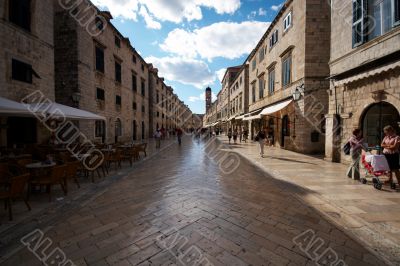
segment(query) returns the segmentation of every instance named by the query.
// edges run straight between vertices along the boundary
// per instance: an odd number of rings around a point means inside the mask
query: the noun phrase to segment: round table
[[[25,165],[26,168],[31,169],[43,169],[50,168],[56,166],[56,163],[54,162],[49,163],[51,164],[47,164],[40,162],[36,163],[33,163]]]

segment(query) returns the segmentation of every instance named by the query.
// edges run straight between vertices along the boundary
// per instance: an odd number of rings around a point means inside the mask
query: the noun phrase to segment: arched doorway
[[[281,139],[281,147],[285,148],[285,138],[286,136],[290,136],[290,123],[288,115],[286,115],[282,118],[282,122]]]
[[[370,147],[373,146],[380,145],[382,140],[384,136],[383,129],[385,126],[390,125],[395,129],[398,134],[400,133],[399,122],[400,124],[400,115],[397,109],[393,105],[386,102],[381,102],[370,105],[366,108],[361,118],[361,129],[362,127],[365,142],[367,142]]]
[[[118,137],[122,136],[122,124],[120,119],[118,117],[115,122],[115,143],[119,142],[118,141]]]
[[[271,141],[274,146],[275,142],[275,123],[274,118],[269,118],[267,127],[267,131],[268,137]]]
[[[142,128],[141,126],[142,133],[141,131],[142,135],[142,140],[145,139],[145,124],[143,120],[142,122]]]
[[[133,141],[136,141],[137,139],[137,123],[135,119],[132,124],[132,137]]]

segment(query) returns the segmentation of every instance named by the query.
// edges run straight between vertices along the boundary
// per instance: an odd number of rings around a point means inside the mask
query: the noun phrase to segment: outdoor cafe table
[[[45,173],[47,172],[57,164],[54,162],[49,163],[51,164],[41,163],[43,162],[39,162],[35,163],[31,163],[24,166],[31,171],[31,178],[40,178],[44,171]]]

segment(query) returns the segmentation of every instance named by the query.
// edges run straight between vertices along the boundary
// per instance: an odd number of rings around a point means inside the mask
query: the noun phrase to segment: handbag
[[[254,140],[257,141],[259,141],[259,137],[257,135]]]
[[[351,146],[349,141],[342,147],[344,148],[342,148],[345,155],[350,155]]]

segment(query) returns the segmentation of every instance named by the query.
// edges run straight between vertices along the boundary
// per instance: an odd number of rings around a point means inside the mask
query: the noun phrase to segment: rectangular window
[[[292,25],[292,12],[289,12],[284,19],[284,31],[286,32]]]
[[[142,113],[145,113],[145,107],[146,106],[142,105]]]
[[[137,90],[137,76],[134,74],[132,74],[132,89],[135,93]]]
[[[252,70],[253,72],[256,68],[256,58],[254,58],[252,62]]]
[[[400,25],[400,0],[394,0],[393,7],[393,25],[396,26]]]
[[[31,31],[31,0],[10,0],[9,3],[9,20],[16,25],[28,31]]]
[[[282,66],[282,85],[285,86],[289,85],[291,82],[291,70],[292,66],[291,65],[292,63],[291,54],[283,59]]]
[[[275,69],[271,69],[268,74],[268,89],[269,95],[273,95],[275,90]]]
[[[144,64],[141,65],[141,69],[144,73],[145,68]]]
[[[95,20],[96,26],[97,28],[100,32],[104,30],[104,26],[103,17],[102,19],[99,15],[97,16],[96,16]]]
[[[259,79],[259,99],[265,98],[264,97],[264,78],[262,75]]]
[[[143,79],[141,82],[141,95],[144,96],[145,96],[145,82]]]
[[[96,70],[102,73],[104,73],[104,49],[100,48],[101,47],[96,46],[95,50],[96,56]]]
[[[132,104],[132,108],[135,112],[137,109],[137,104],[134,100]]]
[[[33,70],[31,65],[25,63],[14,59],[12,59],[12,79],[27,83],[32,83],[32,75],[38,76]]]
[[[121,96],[117,95],[116,96],[116,105],[117,105],[121,106],[122,102]]]
[[[256,94],[255,96],[256,92],[256,85],[254,81],[252,84],[252,101],[253,103],[256,102]]]
[[[352,37],[353,47],[355,47],[361,44],[366,41],[365,34],[364,26],[365,24],[365,18],[367,14],[366,3],[367,0],[353,0],[353,20],[352,33]]]
[[[269,40],[270,46],[271,49],[278,41],[278,30],[275,30],[272,34]]]
[[[103,89],[99,88],[97,88],[96,91],[96,98],[97,100],[101,100],[104,101],[105,99],[105,91]]]
[[[122,79],[121,70],[121,65],[120,63],[116,61],[115,64],[115,81],[119,83],[121,83]]]
[[[374,26],[372,29],[368,28],[367,30],[369,34],[368,39],[369,40],[384,34],[389,31],[394,27],[399,24],[399,0],[368,0],[367,9],[368,7],[368,14],[367,18],[369,19],[368,24]]]
[[[264,48],[260,48],[259,53],[259,62],[262,62],[264,59],[265,54],[264,53]]]
[[[105,136],[105,122],[103,121],[96,121],[95,124],[95,137],[101,137]]]
[[[137,63],[137,59],[135,55],[132,55],[132,61],[135,65]]]
[[[117,36],[115,36],[115,44],[119,49],[121,46],[121,39]]]

